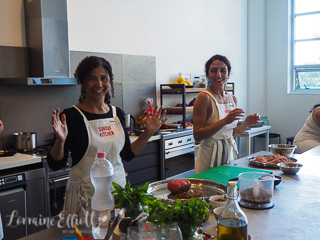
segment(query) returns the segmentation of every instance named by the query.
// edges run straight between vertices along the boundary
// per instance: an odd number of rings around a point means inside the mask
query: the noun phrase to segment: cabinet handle
[[[182,140],[179,140],[178,143],[182,143]]]
[[[171,143],[168,143],[168,145],[173,145],[173,142],[169,142]]]

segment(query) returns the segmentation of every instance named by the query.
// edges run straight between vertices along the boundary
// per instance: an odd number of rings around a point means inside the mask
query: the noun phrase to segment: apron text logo
[[[113,129],[112,131],[111,126],[106,126],[102,127],[98,127],[99,132],[100,136],[100,137],[111,136],[115,135]]]

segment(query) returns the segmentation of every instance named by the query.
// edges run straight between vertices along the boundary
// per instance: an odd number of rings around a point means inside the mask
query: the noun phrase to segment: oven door
[[[194,152],[195,148],[194,144],[187,144],[182,146],[174,148],[171,148],[164,151],[164,158],[162,162],[164,163],[162,178],[164,179],[183,178],[190,176],[194,174],[195,154]]]
[[[57,219],[60,213],[63,209],[65,192],[66,187],[68,179],[69,179],[69,174],[65,175],[57,176],[53,178],[49,178],[49,190],[50,210],[50,216]]]

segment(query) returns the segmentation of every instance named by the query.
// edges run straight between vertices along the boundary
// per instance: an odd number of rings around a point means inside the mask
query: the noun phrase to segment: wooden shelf
[[[180,84],[182,86],[177,86],[177,84],[160,84],[160,103],[162,107],[164,102],[163,99],[163,95],[167,94],[168,95],[172,95],[174,94],[181,95],[182,101],[182,106],[186,106],[186,94],[191,93],[199,93],[206,89],[205,88],[201,88],[187,87],[186,85]],[[183,128],[186,128],[186,113],[192,113],[194,108],[190,109],[189,109],[181,107],[181,109],[171,109],[173,108],[166,109],[166,107],[163,108],[167,110],[167,114],[180,115],[182,115],[182,123]],[[232,92],[233,95],[234,93],[234,83],[227,83],[225,89],[225,91]]]

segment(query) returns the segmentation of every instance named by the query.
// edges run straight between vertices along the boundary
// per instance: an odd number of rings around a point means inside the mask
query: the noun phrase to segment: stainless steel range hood
[[[24,63],[28,65],[28,72],[26,77],[6,77],[0,78],[0,84],[19,85],[72,85],[76,84],[76,80],[74,78],[70,78],[70,66],[69,57],[68,34],[67,3],[67,0],[24,0],[26,37],[28,62]]]

